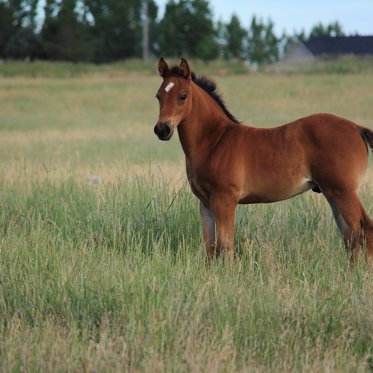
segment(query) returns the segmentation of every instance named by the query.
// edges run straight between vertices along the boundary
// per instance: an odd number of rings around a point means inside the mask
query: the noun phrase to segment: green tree
[[[5,57],[5,48],[11,36],[14,31],[13,20],[12,12],[8,2],[0,2],[0,57]]]
[[[160,55],[169,56],[179,56],[186,55],[188,51],[187,43],[184,36],[191,26],[185,25],[184,10],[181,3],[170,0],[166,5],[164,16],[160,22],[159,29],[160,34],[159,37],[159,49]]]
[[[0,0],[0,56],[16,58],[16,56],[23,57],[32,55],[36,56],[41,50],[37,48],[38,40],[36,33],[37,15],[37,10],[38,0]]]
[[[12,23],[16,30],[22,27],[26,27],[32,29],[34,32],[37,22],[37,9],[39,0],[9,0],[4,2],[8,4],[10,9],[12,13]]]
[[[40,40],[39,35],[36,35],[32,28],[28,27],[21,27],[14,32],[10,37],[4,49],[4,54],[6,58],[17,59],[27,59],[32,60],[36,58],[40,58],[44,56],[42,44]]]
[[[224,54],[225,58],[231,59],[229,58],[243,59],[245,54],[244,45],[245,37],[247,37],[247,32],[241,25],[239,19],[236,15],[232,15],[230,22],[225,26],[224,38],[226,42]]]
[[[214,27],[212,16],[208,1],[204,0],[178,0],[180,1],[169,0],[166,6],[165,14],[159,25],[160,34],[159,41],[159,53],[168,56],[187,56],[200,58],[204,60],[209,60],[217,57],[219,52],[217,38],[217,33]]]
[[[95,43],[95,59],[98,61],[106,61],[122,59],[136,56],[140,57],[142,52],[142,0],[127,0],[123,1],[113,0],[83,0],[88,13],[92,18],[92,24],[91,28]],[[150,5],[149,8],[154,10],[154,6]]]
[[[342,28],[341,24],[337,21],[331,23],[330,24],[324,25],[320,23],[314,26],[311,31],[310,33],[310,37],[329,37],[344,36],[343,28]]]
[[[260,65],[267,63],[272,63],[278,60],[279,56],[279,40],[274,33],[273,28],[274,26],[272,21],[270,19],[267,24],[261,20],[257,20],[256,16],[253,16],[250,27],[248,31],[248,45],[247,54],[248,58],[251,62],[255,64]]]
[[[62,0],[61,2],[56,0],[47,0],[45,7],[45,21],[41,33],[46,57],[55,60],[64,60],[75,61],[90,60],[93,56],[93,47],[92,40],[88,26],[81,18],[82,14],[77,11],[77,5],[76,0]]]

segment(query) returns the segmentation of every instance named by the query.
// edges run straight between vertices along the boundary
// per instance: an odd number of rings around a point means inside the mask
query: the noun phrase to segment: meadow
[[[158,105],[154,96],[160,83],[154,61],[154,72],[113,66],[104,68],[75,68],[46,64],[34,73],[32,65],[0,70],[0,372],[371,372],[373,368],[373,273],[367,269],[363,259],[353,269],[349,265],[328,205],[321,195],[310,192],[285,202],[263,205],[240,206],[237,212],[235,261],[232,269],[219,260],[206,267],[199,222],[198,203],[189,190],[185,175],[183,154],[176,135],[168,144],[156,139],[153,128],[158,116]],[[303,74],[257,73],[233,74],[213,68],[211,76],[216,81],[230,111],[240,120],[256,126],[276,126],[314,112],[333,112],[373,129],[373,73],[311,73]],[[373,217],[373,173],[371,165],[360,194],[368,212]]]

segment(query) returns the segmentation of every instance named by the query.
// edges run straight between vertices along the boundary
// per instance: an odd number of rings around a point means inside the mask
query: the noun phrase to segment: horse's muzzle
[[[162,123],[157,123],[154,128],[154,132],[158,137],[159,139],[163,141],[167,141],[172,137],[174,129],[169,123],[160,122]]]

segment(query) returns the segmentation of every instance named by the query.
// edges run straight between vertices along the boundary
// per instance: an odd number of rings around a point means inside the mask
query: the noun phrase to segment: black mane
[[[210,95],[217,103],[229,119],[236,123],[240,122],[230,113],[226,107],[222,98],[218,92],[217,91],[217,87],[215,83],[211,80],[207,78],[202,76],[198,76],[193,73],[192,74],[192,81],[195,83]]]
[[[223,99],[217,91],[217,87],[215,83],[211,80],[207,78],[202,76],[198,76],[192,72],[191,74],[192,80],[195,83],[212,97],[215,101],[220,107],[229,119],[235,123],[240,123],[228,110],[225,105]],[[173,66],[169,71],[168,76],[178,76],[182,77],[183,76],[182,72],[178,66]]]

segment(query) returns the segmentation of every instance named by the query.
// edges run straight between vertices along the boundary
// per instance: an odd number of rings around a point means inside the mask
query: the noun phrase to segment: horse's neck
[[[208,152],[209,148],[213,147],[217,142],[230,122],[230,120],[212,97],[211,97],[199,87],[195,86],[193,94],[192,101],[193,108],[189,116],[178,128],[179,138],[185,154],[191,161],[202,154]]]

